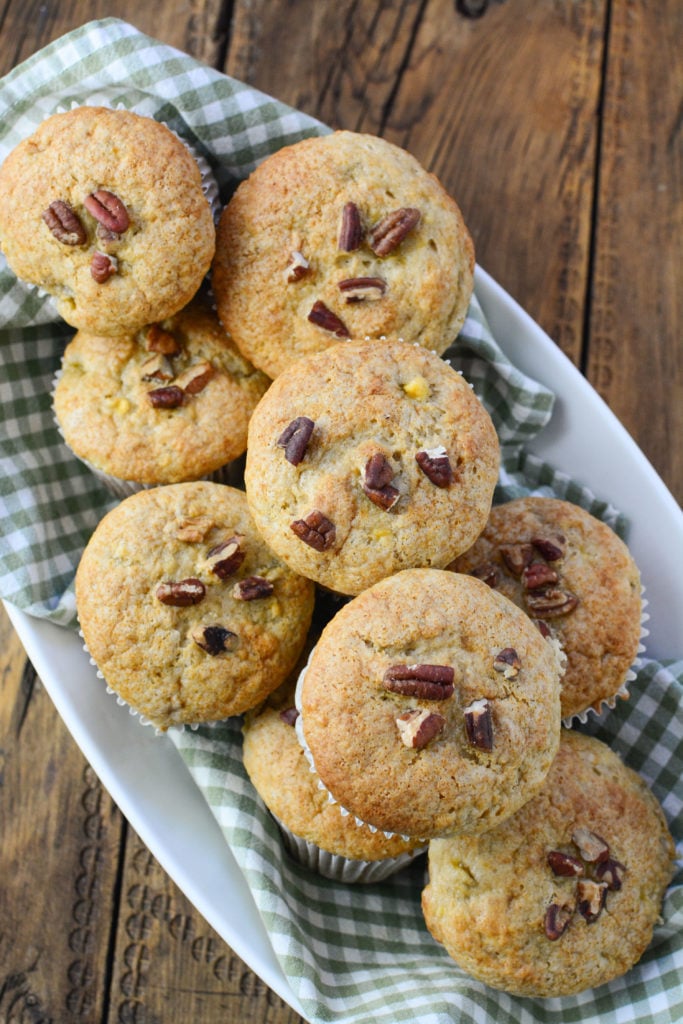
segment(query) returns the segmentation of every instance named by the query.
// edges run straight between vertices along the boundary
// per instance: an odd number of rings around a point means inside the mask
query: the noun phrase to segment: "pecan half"
[[[597,863],[594,872],[595,880],[606,883],[607,887],[610,891],[617,891],[621,889],[622,885],[622,874],[626,869],[625,865],[613,858],[609,857]]]
[[[493,719],[491,706],[488,700],[483,698],[474,701],[464,709],[465,726],[468,742],[473,746],[489,753],[493,748]]]
[[[192,395],[200,393],[207,385],[215,373],[213,365],[207,361],[203,361],[187,368],[187,369],[176,378],[175,384],[183,390],[185,394]]]
[[[414,749],[422,749],[433,739],[443,732],[446,722],[445,718],[439,714],[421,709],[413,709],[403,713],[395,719],[401,741],[408,747]]]
[[[166,581],[157,586],[156,596],[160,602],[170,606],[185,607],[200,603],[205,596],[206,588],[200,580],[195,578],[189,578],[179,581]]]
[[[154,389],[147,392],[147,397],[150,402],[155,408],[170,409],[176,408],[182,405],[185,397],[182,389],[174,385]]]
[[[290,529],[304,542],[319,552],[327,550],[334,545],[336,534],[336,529],[332,521],[318,510],[312,510],[305,518],[293,521],[290,525]]]
[[[310,270],[310,266],[309,262],[303,255],[300,250],[292,250],[290,257],[290,262],[286,268],[285,272],[285,276],[288,283],[294,283],[300,280],[308,274]]]
[[[249,601],[264,598],[272,594],[274,587],[273,582],[261,576],[251,576],[243,579],[236,583],[232,591],[232,595],[236,600]]]
[[[571,839],[577,847],[583,860],[590,863],[606,861],[609,856],[609,847],[603,838],[585,827],[578,827],[572,832]]]
[[[448,454],[444,446],[438,446],[432,449],[421,450],[417,452],[415,458],[421,470],[434,485],[440,488],[448,488],[453,480],[453,472]]]
[[[449,698],[454,693],[454,669],[450,666],[430,664],[396,664],[387,668],[383,676],[382,685],[388,691],[407,696],[413,696],[421,699],[436,701]]]
[[[501,545],[499,549],[501,556],[507,567],[514,575],[521,576],[522,572],[530,563],[533,557],[533,549],[531,544],[511,544],[507,545]]]
[[[360,212],[355,203],[351,202],[346,202],[342,209],[340,226],[338,240],[338,249],[343,252],[349,252],[357,250],[361,245],[363,234],[363,230]]]
[[[161,328],[159,324],[154,323],[148,326],[145,331],[145,340],[148,351],[156,352],[169,357],[173,357],[179,354],[182,350],[182,346],[179,340],[170,332]]]
[[[215,656],[232,651],[236,648],[239,638],[234,632],[220,625],[200,626],[192,632],[192,638],[199,647],[211,656]]]
[[[85,197],[84,206],[93,217],[108,230],[120,235],[129,228],[130,220],[125,204],[113,193],[105,189],[99,189]]]
[[[153,381],[168,381],[173,379],[174,373],[172,366],[168,358],[160,353],[155,353],[141,365],[142,374],[141,379],[146,382]]]
[[[284,449],[285,458],[294,466],[298,465],[303,459],[314,428],[314,421],[304,416],[300,416],[291,421],[276,441],[276,445]]]
[[[104,283],[118,271],[118,261],[114,256],[95,250],[91,258],[90,269],[91,275],[96,282],[100,284]]]
[[[417,225],[421,216],[420,211],[414,208],[401,208],[391,212],[385,216],[371,229],[368,241],[371,249],[378,257],[383,257],[394,251]]]
[[[493,664],[493,668],[498,672],[503,673],[506,678],[514,678],[518,675],[521,668],[521,661],[516,650],[511,647],[507,647],[498,652],[494,657]]]
[[[531,543],[539,552],[546,561],[551,562],[559,560],[563,558],[566,552],[566,539],[563,534],[558,533],[550,537],[536,537],[532,538]]]
[[[558,582],[558,574],[546,562],[532,561],[523,570],[521,576],[523,586],[528,590],[535,590]]]
[[[500,581],[500,572],[498,568],[494,563],[488,562],[483,562],[471,569],[469,574],[474,577],[481,580],[491,588],[495,588]]]
[[[567,929],[575,910],[575,905],[565,902],[552,901],[547,907],[544,918],[544,931],[547,938],[552,941],[558,940],[564,933]]]
[[[361,277],[347,278],[338,282],[338,287],[347,303],[357,303],[365,301],[376,301],[382,298],[386,291],[387,283],[382,277]]]
[[[528,613],[535,618],[552,618],[567,614],[574,610],[579,602],[578,597],[569,591],[552,586],[546,589],[528,591],[525,597]]]
[[[41,215],[43,220],[57,240],[63,244],[71,246],[81,246],[87,241],[87,233],[79,217],[68,203],[62,200],[54,200]]]
[[[589,923],[593,923],[599,916],[605,904],[608,886],[605,882],[597,882],[590,879],[580,879],[577,884],[577,908],[582,917]]]
[[[370,500],[379,507],[386,511],[394,507],[400,497],[400,491],[390,483],[394,475],[392,466],[382,452],[376,452],[367,460],[364,471],[363,491]]]
[[[293,726],[299,716],[299,711],[293,706],[280,710],[279,715],[280,719],[287,725]]]
[[[308,315],[308,320],[317,326],[327,331],[340,338],[349,338],[350,334],[344,322],[319,299],[314,304]]]
[[[547,855],[547,861],[554,874],[558,876],[563,876],[576,877],[584,874],[584,866],[581,860],[568,854],[558,850],[552,850]]]
[[[234,535],[211,548],[206,556],[209,570],[221,579],[225,579],[232,575],[240,566],[244,560],[245,554],[241,547],[242,535]]]

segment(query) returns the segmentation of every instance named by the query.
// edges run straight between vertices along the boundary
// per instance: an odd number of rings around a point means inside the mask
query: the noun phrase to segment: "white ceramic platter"
[[[8,612],[34,666],[77,744],[131,825],[194,906],[250,968],[299,1013],[303,1014],[276,958],[246,883],[212,814],[171,742],[142,727],[124,708],[117,705],[96,676],[76,634],[7,606]],[[630,520],[629,545],[641,570],[651,613],[648,655],[661,658],[681,656],[681,624],[683,620],[683,513],[653,468],[599,396],[551,340],[485,272],[477,268],[476,291],[499,344],[518,367],[549,386],[559,397],[552,422],[532,446],[533,451],[622,510]]]

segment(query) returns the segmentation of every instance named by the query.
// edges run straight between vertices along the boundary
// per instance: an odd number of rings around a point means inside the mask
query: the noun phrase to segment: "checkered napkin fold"
[[[247,780],[241,762],[240,721],[236,720],[169,734],[221,826],[252,893],[292,989],[311,1022],[453,1024],[490,1021],[505,1024],[676,1020],[683,1018],[683,885],[680,876],[667,895],[662,922],[644,959],[622,979],[573,997],[549,1000],[518,999],[494,991],[464,975],[426,932],[419,906],[424,867],[422,859],[380,886],[348,887],[309,874],[283,855],[276,827]],[[316,121],[145,36],[124,22],[109,19],[87,24],[33,56],[0,82],[0,161],[48,115],[76,104],[123,106],[165,122],[209,163],[225,204],[235,186],[267,153],[326,128]],[[111,496],[64,446],[51,415],[51,382],[72,329],[58,319],[48,298],[17,280],[0,260],[0,596],[30,612],[71,628],[76,624],[72,584],[80,553],[101,516],[113,505]],[[525,447],[552,415],[552,393],[514,368],[493,339],[475,294],[464,329],[445,355],[465,376],[493,416],[504,456],[496,501],[536,492],[573,500],[626,535],[627,525],[616,510],[526,451]],[[644,659],[630,688],[632,696],[601,720],[594,717],[583,727],[610,743],[649,783],[663,805],[675,838],[683,839],[683,716],[681,712],[683,661],[665,665]],[[124,713],[112,700],[112,714]]]

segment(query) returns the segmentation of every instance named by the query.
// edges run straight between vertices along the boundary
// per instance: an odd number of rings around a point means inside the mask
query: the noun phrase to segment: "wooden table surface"
[[[0,25],[1,75],[56,37],[92,18],[112,15],[335,126],[379,134],[407,148],[438,176],[460,205],[474,239],[479,263],[520,302],[579,367],[625,425],[680,502],[683,497],[683,351],[679,325],[683,295],[683,175],[683,5],[677,0],[367,0],[233,0],[46,2],[4,0]],[[0,1024],[180,1024],[293,1024],[301,1019],[243,964],[185,899],[124,820],[65,729],[2,612],[0,657]]]

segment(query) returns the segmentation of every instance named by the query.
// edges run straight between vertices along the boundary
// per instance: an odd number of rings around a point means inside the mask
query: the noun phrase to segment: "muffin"
[[[162,731],[170,726],[224,719],[257,705],[289,676],[304,646],[313,608],[313,585],[284,566],[260,539],[251,520],[243,491],[212,482],[191,482],[141,491],[123,500],[102,519],[84,550],[76,575],[76,606],[85,644],[108,685],[123,700]]]
[[[322,350],[341,338],[359,340],[394,335],[441,353],[453,341],[464,321],[473,288],[474,255],[472,242],[456,203],[410,153],[380,138],[347,130],[320,137],[309,138],[270,154],[237,190],[223,212],[218,225],[212,281],[221,320],[245,356],[273,379],[297,358]]]
[[[380,881],[408,863],[426,847],[415,840],[407,840],[359,825],[351,815],[343,815],[338,805],[330,802],[326,794],[318,785],[296,735],[294,724],[298,713],[294,706],[295,679],[285,684],[268,697],[261,708],[246,713],[243,725],[243,755],[245,768],[254,786],[278,824],[286,848],[297,861],[326,877],[345,882],[363,883]]]
[[[245,479],[248,499],[257,527],[273,550],[296,571],[333,590],[355,595],[380,579],[400,570],[417,566],[442,568],[473,543],[486,523],[498,472],[499,443],[490,417],[463,377],[431,351],[393,339],[378,345],[371,342],[345,342],[299,360],[280,375],[257,406],[249,426]]]
[[[520,608],[476,579],[436,569],[412,569],[384,579],[345,604],[323,630],[299,685],[297,729],[318,775],[334,799],[363,822],[386,831],[420,838],[479,832],[495,827],[537,793],[558,749],[560,729],[560,666],[555,652]]]
[[[105,480],[115,492],[124,495],[143,486],[195,480],[215,472],[242,455],[246,448],[248,420],[270,382],[264,375],[251,366],[229,341],[212,310],[196,299],[172,317],[129,334],[111,338],[79,331],[65,350],[54,394],[54,412],[61,432],[69,448]]]
[[[641,584],[638,569],[624,542],[606,525],[573,503],[554,498],[526,497],[493,507],[486,528],[472,548],[454,561],[451,567],[457,572],[478,575],[525,610],[548,636],[558,639],[567,657],[561,696],[562,715],[566,721],[591,709],[600,711],[604,702],[613,705],[616,696],[627,697],[625,682],[639,650],[641,631]]]
[[[216,244],[212,211],[203,192],[200,169],[190,151],[164,124],[125,110],[83,106],[47,118],[31,136],[19,143],[0,168],[0,245],[14,274],[53,295],[59,314],[72,326],[99,335],[125,334],[175,314],[193,298],[210,266]]]
[[[674,847],[662,810],[645,783],[600,740],[564,729],[557,757],[540,792],[508,821],[483,835],[434,840],[429,849],[429,882],[421,897],[427,928],[461,968],[487,985],[521,996],[565,996],[596,986],[624,973],[639,960],[650,941],[673,870]]]

